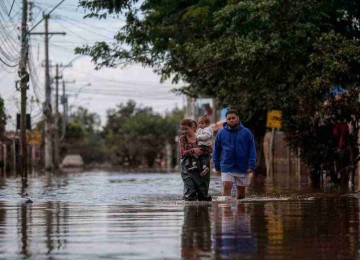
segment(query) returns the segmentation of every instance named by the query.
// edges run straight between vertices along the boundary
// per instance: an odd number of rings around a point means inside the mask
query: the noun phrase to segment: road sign
[[[42,136],[40,132],[38,131],[31,131],[30,133],[30,131],[26,133],[26,138],[27,144],[28,144],[32,145],[41,144],[42,138]]]
[[[268,112],[267,117],[266,127],[271,128],[275,128],[280,129],[281,127],[281,122],[282,112],[279,110],[273,110]]]

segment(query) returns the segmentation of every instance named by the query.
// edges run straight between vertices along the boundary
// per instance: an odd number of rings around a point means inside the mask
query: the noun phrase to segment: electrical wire
[[[58,3],[51,11],[46,14],[49,15],[56,9],[56,8],[62,4],[65,0],[60,0],[62,1]],[[40,21],[33,26],[28,32],[28,34],[34,29],[35,29],[37,25],[41,23],[44,19],[46,17],[43,17]]]
[[[79,29],[83,31],[85,31],[95,36],[98,36],[100,40],[101,39],[113,40],[113,37],[109,37],[109,35],[102,34],[98,32],[100,30],[92,30],[80,25],[80,23],[78,24],[71,21],[66,21],[72,25],[72,28]],[[79,32],[74,32],[74,30],[72,29],[70,29],[70,27],[63,24],[55,20],[55,24],[56,23],[63,28],[68,31],[72,33],[72,35],[81,39],[87,42],[90,40],[79,36]],[[114,34],[114,32],[111,33]]]
[[[12,35],[16,32],[16,25],[13,17],[9,15],[5,2],[2,0],[0,2],[0,17],[3,22],[2,23],[3,26],[0,27],[0,53],[2,57],[0,57],[0,61],[4,66],[12,68],[19,66],[20,57],[19,52],[20,54],[20,45],[18,41],[15,36]]]

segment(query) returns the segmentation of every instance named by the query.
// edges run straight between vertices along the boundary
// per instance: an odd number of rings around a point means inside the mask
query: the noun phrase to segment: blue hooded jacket
[[[227,173],[247,173],[248,169],[255,169],[256,165],[256,149],[254,139],[251,131],[240,123],[238,128],[231,129],[225,121],[222,129],[218,132],[216,136],[214,149],[213,154],[213,160],[216,171],[220,171]]]

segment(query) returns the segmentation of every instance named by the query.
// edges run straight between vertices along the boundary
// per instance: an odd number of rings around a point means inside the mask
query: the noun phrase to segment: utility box
[[[30,114],[26,114],[26,130],[31,130],[31,119]],[[16,126],[17,130],[20,130],[20,114],[17,114],[16,119]]]

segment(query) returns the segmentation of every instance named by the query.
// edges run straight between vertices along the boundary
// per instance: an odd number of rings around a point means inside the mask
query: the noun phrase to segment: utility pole
[[[54,131],[56,128],[54,125],[54,119],[52,114],[51,99],[51,91],[50,80],[49,67],[50,69],[49,62],[49,35],[65,35],[65,32],[48,32],[48,21],[51,15],[47,14],[44,14],[45,26],[45,32],[35,32],[30,34],[35,35],[45,35],[45,97],[46,99],[44,103],[43,111],[45,118],[45,132],[44,130],[45,138],[44,136],[45,144],[45,152],[44,150],[45,158],[45,170],[52,170],[58,167],[58,165],[54,165],[53,146],[53,139]]]
[[[59,124],[59,104],[58,100],[59,92],[59,79],[61,79],[63,77],[59,75],[59,64],[56,64],[56,72],[55,81],[56,85],[55,94],[55,118],[54,137],[54,166],[56,170],[59,166],[59,156],[60,158],[59,151],[59,132],[58,128]]]
[[[63,112],[62,129],[62,133],[60,139],[62,142],[65,136],[67,123],[68,123],[68,99],[66,93],[66,83],[75,83],[75,80],[71,81],[64,81],[63,79],[62,83],[62,87],[63,93],[61,97],[61,103],[63,106]],[[69,64],[71,65],[63,66],[66,67],[70,67],[73,65]]]
[[[62,127],[62,131],[61,140],[63,140],[65,136],[66,128],[68,120],[68,114],[67,116],[68,107],[67,109],[68,104],[65,87],[66,82],[63,79],[62,83],[63,93],[61,100],[61,104],[63,105],[63,114]]]
[[[56,87],[55,92],[55,115],[54,119],[55,123],[54,132],[54,169],[58,169],[60,162],[60,153],[59,155],[60,149],[59,150],[60,146],[59,127],[59,121],[60,117],[59,110],[59,79],[60,79],[64,78],[60,74],[59,67],[63,68],[61,71],[68,67],[72,67],[72,65],[71,64],[65,65],[60,64],[56,64],[55,69],[56,67],[55,83]],[[63,92],[64,90],[64,85],[63,87]]]
[[[49,15],[44,15],[45,23],[45,96],[46,100],[45,101],[43,111],[44,109],[45,121],[45,170],[53,170],[52,141],[52,136],[53,132],[51,128],[53,117],[52,119],[51,96],[50,76],[49,73],[49,40],[48,23]]]
[[[27,176],[27,154],[26,131],[26,114],[27,84],[29,80],[29,75],[26,70],[28,55],[28,48],[27,25],[27,16],[28,7],[27,0],[22,0],[22,11],[21,34],[21,53],[19,67],[20,86],[21,96],[21,102],[20,125],[20,138],[21,142],[20,157],[20,162],[21,176],[26,179]]]

